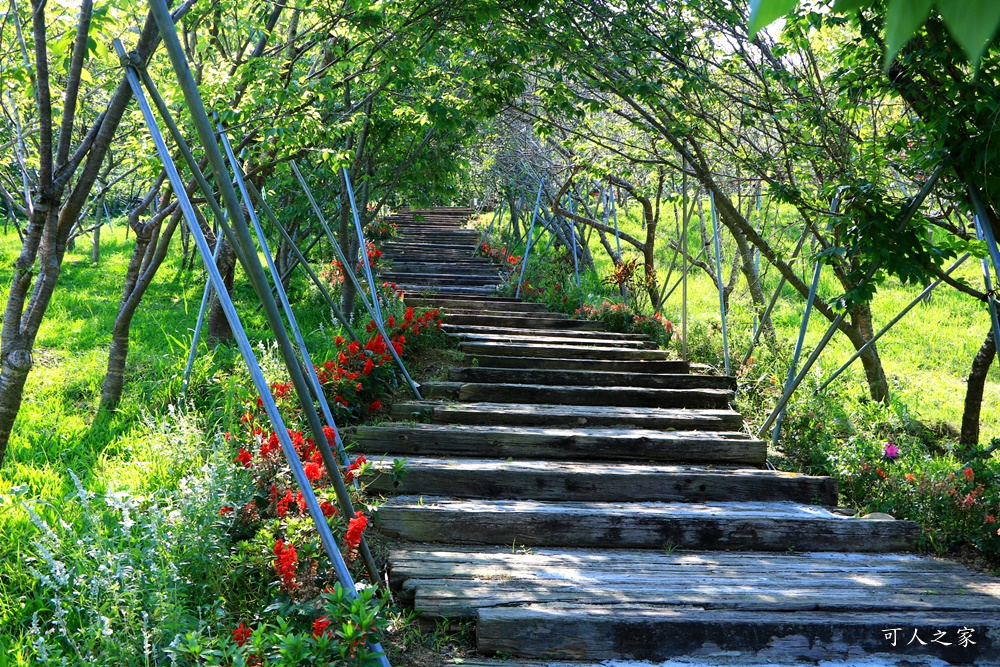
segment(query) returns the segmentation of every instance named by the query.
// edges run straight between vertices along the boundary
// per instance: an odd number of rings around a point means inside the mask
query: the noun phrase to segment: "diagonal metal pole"
[[[386,342],[391,355],[403,374],[415,396],[419,400],[423,400],[417,384],[412,380],[394,347],[390,344],[381,319],[380,312],[369,301],[360,282],[355,273],[353,268],[333,234],[320,208],[303,176],[294,161],[290,161],[290,165],[301,185],[313,210],[326,234],[329,241],[342,265],[346,277],[352,281],[360,300]],[[378,300],[376,295],[373,287],[373,299]],[[367,254],[365,249],[365,258]]]
[[[128,58],[120,41],[115,39],[114,45],[125,66],[127,79],[138,102],[144,118],[185,219],[227,318],[232,326],[237,343],[290,467],[292,475],[301,489],[310,515],[347,598],[357,597],[351,575],[341,554],[286,428],[228,292],[216,265],[211,259],[213,254],[201,229],[192,203],[187,194],[184,183],[174,163],[144,94],[132,62]],[[176,39],[169,13],[165,5],[156,6],[156,0],[152,0],[153,12],[166,42],[169,32]],[[372,650],[383,654],[382,665],[389,667],[380,645],[372,644]],[[330,477],[339,477],[338,469],[332,468]]]
[[[987,210],[977,189],[970,185],[968,189],[975,213],[974,218],[978,238],[985,241],[988,249],[988,258],[992,261],[994,272],[1000,278],[1000,251],[997,247],[997,240],[993,231]],[[998,318],[995,298],[992,294],[993,286],[991,279],[987,258],[982,259],[985,288],[989,291],[988,304],[994,335],[994,340],[1000,340],[1000,322]]]
[[[182,378],[182,382],[178,400],[182,405],[185,399],[196,356],[208,303],[212,292],[212,283],[208,279],[205,284],[195,327],[192,336],[192,342]],[[216,263],[222,244],[222,234],[217,237],[211,260]]]
[[[284,327],[279,309],[271,293],[267,278],[260,263],[234,188],[228,177],[226,167],[198,88],[187,62],[186,55],[178,37],[165,0],[149,0],[150,11],[155,20],[207,158],[226,205],[233,229],[220,220],[223,229],[232,240],[246,272],[259,298],[265,305],[264,311],[316,444],[319,448],[344,516],[353,519],[356,515],[349,493],[327,439],[314,404],[310,398],[309,386],[298,364],[294,348]],[[378,569],[362,537],[360,552],[373,583],[382,581]],[[325,526],[325,518],[312,512],[319,509],[313,494],[313,506],[310,510],[314,518]],[[214,200],[214,193],[210,190],[204,193],[209,200]],[[303,493],[312,492],[307,480]]]
[[[722,331],[725,374],[731,376],[727,327],[726,306],[722,270],[721,242],[718,218],[714,194],[710,189],[709,193],[713,226],[713,231],[719,299],[720,313]]]
[[[527,237],[526,248],[523,256],[521,260],[522,263],[517,288],[516,286],[515,298],[519,298],[520,291],[522,285],[530,251],[532,245],[533,231],[538,214],[542,192],[544,185],[544,179],[540,179],[539,185],[530,225]]]
[[[277,218],[271,206],[267,203],[262,194],[251,181],[244,181],[246,187],[262,209],[270,221],[278,230],[283,239],[292,251],[297,261],[296,265],[303,270],[321,293],[328,306],[341,322],[351,339],[361,344],[351,324],[344,315],[329,292],[325,283],[315,272],[303,254],[295,244],[294,240]]]
[[[474,258],[479,251],[483,243],[488,237],[494,225],[498,220],[498,216],[502,222],[502,204],[497,207],[497,208],[491,221],[481,237],[480,238],[471,256]]]
[[[345,449],[338,429],[302,334],[283,285],[280,280],[280,276],[245,183],[243,171],[235,156],[224,128],[217,120],[217,128],[225,153],[242,196],[255,233],[288,324],[292,332],[307,377],[311,385],[313,395],[320,407],[327,425],[334,430],[335,438],[335,445],[340,456],[342,465],[346,466],[350,465],[350,459]]]
[[[887,332],[921,301],[937,286],[943,281],[943,277],[937,279],[927,287],[916,297],[895,317],[859,349],[820,386],[813,394],[817,394],[821,392],[827,387],[871,346],[876,343],[879,338]],[[948,276],[956,269],[967,260],[970,255],[966,253],[961,257],[948,269],[944,272],[944,276]],[[990,302],[991,318],[995,323],[996,317],[996,310],[992,298]],[[987,289],[991,289],[988,271],[985,276],[987,283]]]

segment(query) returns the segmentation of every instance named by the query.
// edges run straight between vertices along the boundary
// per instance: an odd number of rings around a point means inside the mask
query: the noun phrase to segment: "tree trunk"
[[[889,399],[888,382],[875,345],[871,345],[860,356],[864,369],[871,397],[876,402],[885,402]],[[861,305],[854,308],[851,312],[852,327],[857,335],[848,336],[858,351],[874,336],[871,311],[869,305]]]
[[[959,443],[970,449],[979,443],[980,429],[980,416],[985,383],[989,369],[996,355],[996,345],[992,328],[987,334],[981,347],[973,361],[968,380]]]
[[[147,224],[136,230],[136,243],[127,272],[123,294],[113,327],[107,370],[101,389],[100,410],[110,410],[116,407],[120,401],[124,386],[125,371],[128,352],[131,322],[146,291],[166,256],[170,240],[182,217],[181,209],[174,207],[168,207]],[[167,215],[171,217],[168,225],[158,237],[155,233]]]
[[[213,292],[212,301],[207,319],[207,338],[214,343],[229,343],[233,338],[233,333],[218,296]],[[222,237],[222,243],[216,263],[227,291],[231,296],[234,279],[236,263],[235,253],[226,239]]]

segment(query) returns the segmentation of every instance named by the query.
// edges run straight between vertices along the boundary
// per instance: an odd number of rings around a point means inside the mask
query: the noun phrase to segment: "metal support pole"
[[[1000,251],[997,247],[997,243],[988,214],[977,189],[969,185],[969,193],[975,213],[974,218],[978,238],[985,241],[987,246],[989,259],[992,260],[994,272],[1000,277]],[[1000,319],[998,319],[995,297],[991,294],[988,298],[988,306],[995,340],[1000,340]],[[993,288],[987,258],[982,258],[983,267],[984,283],[987,290],[991,293]]]
[[[264,198],[262,193],[256,188],[252,182],[245,181],[246,186],[252,196],[256,199],[271,222],[277,229],[297,259],[296,265],[304,271],[322,294],[327,304],[341,322],[350,338],[360,344],[359,339],[350,323],[339,309],[323,281],[314,271],[303,254],[295,244],[294,240],[277,218],[273,210]]]
[[[290,161],[290,164],[305,193],[310,204],[341,263],[346,277],[351,280],[363,305],[376,325],[386,343],[391,355],[403,374],[415,396],[419,400],[423,400],[418,388],[409,375],[400,357],[391,344],[376,310],[366,297],[363,287],[354,272],[353,267],[337,242],[323,215],[321,210],[305,180],[294,161]],[[373,301],[377,301],[377,296],[373,290]],[[366,249],[361,249],[367,259]]]
[[[188,64],[165,0],[150,0],[150,11],[157,25],[213,173],[226,205],[233,228],[230,232],[234,238],[236,251],[260,299],[265,305],[265,313],[282,355],[287,370],[334,487],[345,517],[355,518],[353,505],[313,403],[309,398],[309,386],[298,365],[294,349],[281,320],[281,315],[271,294],[267,279],[254,250],[253,243],[234,188],[228,178],[224,160],[214,137],[214,133],[198,88]],[[309,509],[321,532],[324,527],[332,539],[309,483],[303,474],[295,478],[300,483],[305,482],[304,494],[312,499]],[[373,582],[379,582],[381,578],[363,538],[360,551]],[[285,439],[295,462],[297,457],[286,432]],[[176,195],[180,198],[183,187],[178,175],[174,188],[182,188]],[[331,538],[327,547],[334,550],[339,560],[340,554]],[[215,287],[221,298],[225,288],[219,283]],[[196,235],[204,242],[200,229],[194,224]],[[213,192],[209,190],[205,193],[208,200],[214,200]],[[125,63],[133,67],[142,64],[132,61]],[[205,245],[203,255],[207,261],[209,254]],[[264,393],[269,395],[269,389],[265,384]],[[229,228],[220,220],[223,230]],[[281,421],[275,406],[275,417]],[[287,454],[286,443],[281,443]],[[188,224],[197,222],[192,218]]]
[[[324,547],[347,597],[356,597],[356,592],[351,575],[345,563],[286,428],[235,308],[216,265],[211,259],[213,254],[201,229],[192,204],[186,193],[185,186],[156,123],[132,64],[128,60],[120,41],[115,39],[115,47],[126,66],[126,76],[139,105],[180,207],[227,318],[230,322],[240,350],[290,467],[291,473],[302,491],[307,507]],[[151,0],[152,10],[165,42],[177,39],[168,10],[161,0]],[[383,655],[381,663],[389,667],[380,645],[372,644],[371,649]],[[339,478],[339,471],[335,467],[329,471],[332,478]]]
[[[350,459],[345,449],[337,426],[295,316],[292,309],[268,244],[245,183],[243,171],[235,156],[224,128],[216,117],[219,136],[236,182],[243,199],[280,303],[302,360],[302,365],[311,386],[314,396],[320,407],[327,425],[332,429],[335,435],[335,445],[343,466],[350,466]]]
[[[620,240],[619,225],[617,211],[617,206],[615,198],[615,194],[613,184],[609,188],[609,198],[611,214],[612,214],[614,222],[616,246],[618,258],[619,261],[622,261],[622,253]]]
[[[938,278],[926,288],[915,298],[895,317],[859,349],[820,386],[814,393],[817,394],[821,392],[827,387],[871,346],[897,323],[914,307],[922,300],[938,285],[942,282],[944,278]],[[948,276],[971,256],[967,252],[955,262],[950,268],[945,271],[944,275]],[[995,308],[991,299],[990,303],[991,311],[991,319],[996,320]],[[988,272],[985,277],[987,281],[987,289],[990,289]]]
[[[800,325],[800,329],[793,352],[793,356],[787,373],[784,391],[789,392],[796,370],[807,330],[811,312],[817,293],[822,264],[817,260],[814,266],[814,271],[804,312]],[[778,414],[772,434],[772,445],[776,447],[784,415],[784,408]]]
[[[688,210],[688,196],[686,162],[685,160],[685,168],[682,174],[682,222],[681,245],[683,252],[682,260],[684,260],[681,279],[682,285],[681,343],[681,358],[687,361],[688,327],[688,281],[689,263],[684,259],[688,253],[688,229],[690,217]]]
[[[498,216],[502,221],[502,204],[500,204],[494,214],[493,218],[484,232],[472,253],[471,257],[475,257],[479,251],[483,243],[488,237],[494,225],[498,220]]]
[[[517,288],[516,286],[515,298],[519,298],[519,296],[524,277],[530,251],[532,245],[533,231],[536,219],[538,215],[541,197],[544,185],[544,179],[542,179],[539,184],[536,200],[527,237],[526,248],[521,261],[522,263]]]
[[[377,288],[369,261],[365,239],[358,212],[348,171],[345,166],[343,172],[356,230],[358,237],[363,264],[371,290],[371,301],[376,315],[375,320],[380,334],[383,338],[389,351],[394,359],[415,396],[419,400],[423,400],[417,385],[409,374],[402,360],[392,344],[390,339],[386,332],[379,302]]]
[[[724,360],[725,372],[727,376],[731,375],[727,329],[726,306],[725,300],[722,270],[721,245],[720,233],[714,193],[709,190],[713,228],[719,299],[724,352]]]
[[[192,337],[192,342],[182,378],[182,382],[178,400],[182,405],[186,397],[186,394],[196,356],[208,303],[212,292],[212,282],[207,280],[203,290],[203,294]],[[212,256],[212,262],[217,261],[222,242],[221,234],[217,237]]]

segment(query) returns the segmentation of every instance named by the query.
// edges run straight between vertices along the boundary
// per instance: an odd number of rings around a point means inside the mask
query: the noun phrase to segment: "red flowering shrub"
[[[479,249],[479,255],[492,259],[502,265],[501,266],[512,270],[521,260],[521,256],[517,256],[509,254],[506,247],[497,248],[483,241]]]

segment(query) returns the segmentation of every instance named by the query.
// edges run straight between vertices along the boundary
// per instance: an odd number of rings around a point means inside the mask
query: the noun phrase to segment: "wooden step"
[[[555,346],[551,344],[527,343],[477,342],[462,342],[459,346],[462,352],[472,355],[534,357],[539,358],[558,358],[612,360],[668,360],[671,353],[665,350],[633,349],[626,347],[603,347],[597,348],[586,345],[561,345]]]
[[[863,666],[871,664],[860,660],[863,656],[890,653],[932,655],[955,664],[997,665],[1000,658],[997,613],[972,611],[936,612],[901,612],[888,608],[883,613],[808,611],[794,613],[681,608],[673,609],[628,605],[597,605],[591,606],[551,604],[481,609],[477,616],[477,648],[486,655],[498,652],[520,657],[581,660],[661,660],[688,655],[723,654],[737,661],[765,658],[770,666],[791,659],[823,660],[853,657],[845,664]],[[964,647],[955,642],[962,628],[973,628],[972,639],[981,643]],[[926,645],[904,646],[917,629]],[[896,648],[885,638],[887,629],[898,628]],[[929,641],[935,636],[951,642],[951,647]]]
[[[756,469],[722,468],[617,463],[610,465],[600,462],[407,457],[406,472],[397,487],[391,478],[392,461],[384,458],[374,464],[368,488],[382,494],[424,494],[465,498],[553,500],[617,502],[642,501],[670,501],[693,502],[756,500],[760,501],[787,500],[803,503],[835,505],[838,497],[835,479]]]
[[[447,379],[454,382],[506,382],[522,384],[580,386],[619,386],[678,389],[687,388],[710,388],[736,391],[736,377],[686,374],[606,372],[577,370],[519,369],[481,367],[451,368]]]
[[[713,431],[664,431],[633,428],[571,428],[516,426],[483,426],[424,424],[405,426],[359,426],[353,436],[364,451],[375,454],[510,458],[515,460],[610,461],[632,461],[676,463],[708,463],[724,465],[764,465],[767,444],[739,432],[723,430],[741,421],[738,414],[725,411],[674,411],[690,413],[674,422],[684,427],[697,426],[717,429]]]
[[[497,356],[486,354],[466,354],[465,361],[471,366],[483,368],[501,368],[590,371],[632,373],[662,373],[679,374],[688,373],[689,363],[682,360],[609,360],[529,357],[525,356]]]
[[[709,431],[740,431],[743,421],[739,413],[728,409],[716,410],[665,409],[600,406],[540,405],[486,402],[448,404],[431,401],[394,402],[390,408],[390,418],[405,420],[427,420],[439,424],[460,424],[497,425],[598,427],[615,426],[627,426],[650,429],[704,430]]]
[[[725,409],[734,398],[733,392],[726,389],[694,388],[676,389],[666,389],[620,386],[570,386],[500,383],[474,383],[430,382],[421,384],[421,388],[426,388],[427,397],[455,400],[469,403],[487,401],[497,403],[631,407],[638,408],[680,408]]]
[[[650,343],[649,335],[609,332],[603,330],[593,331],[574,329],[548,328],[540,330],[516,327],[510,322],[505,326],[487,326],[465,325],[452,323],[452,316],[445,314],[444,327],[445,332],[462,335],[462,340],[500,340],[516,342],[520,340],[546,342],[553,338],[565,339],[569,341],[578,341],[582,344],[601,344],[615,346],[620,346],[628,342],[628,346],[636,346]],[[561,323],[570,322],[573,320],[553,320]],[[585,324],[593,324],[587,321],[581,322]]]
[[[602,322],[590,320],[581,320],[555,316],[533,317],[509,314],[496,314],[496,311],[481,314],[466,310],[460,312],[450,308],[446,311],[445,322],[450,325],[474,328],[494,328],[499,327],[520,329],[555,330],[567,330],[605,332],[605,326]]]
[[[639,605],[664,609],[691,608],[795,613],[818,611],[935,611],[940,612],[1000,611],[1000,581],[954,563],[910,554],[864,554],[827,552],[777,553],[563,549],[512,550],[508,548],[444,545],[435,549],[413,545],[390,552],[388,568],[390,586],[418,608],[425,618],[474,618],[478,610],[503,606],[558,603]]]
[[[906,521],[853,519],[836,514],[819,507],[785,502],[664,503],[660,502],[620,503],[461,499],[430,496],[398,496],[388,500],[378,508],[380,530],[388,536],[415,542],[432,541],[461,544],[499,544],[533,546],[600,547],[661,549],[666,548],[772,551],[841,551],[882,552],[912,550],[920,532],[917,524]]]
[[[549,331],[535,332],[529,330],[507,329],[496,333],[476,332],[451,334],[463,344],[475,344],[486,343],[505,344],[517,346],[538,346],[543,347],[555,345],[562,347],[596,347],[602,349],[632,348],[636,350],[649,349],[648,345],[656,345],[649,341],[648,337],[636,338],[614,338],[610,336],[622,336],[626,334],[609,334],[605,332],[568,332]]]
[[[433,292],[437,292],[446,291],[451,294],[458,296],[467,296],[477,298],[483,298],[496,294],[497,288],[493,286],[479,287],[435,285],[423,284],[404,284],[398,283],[397,288],[405,293],[410,293],[418,295]]]

